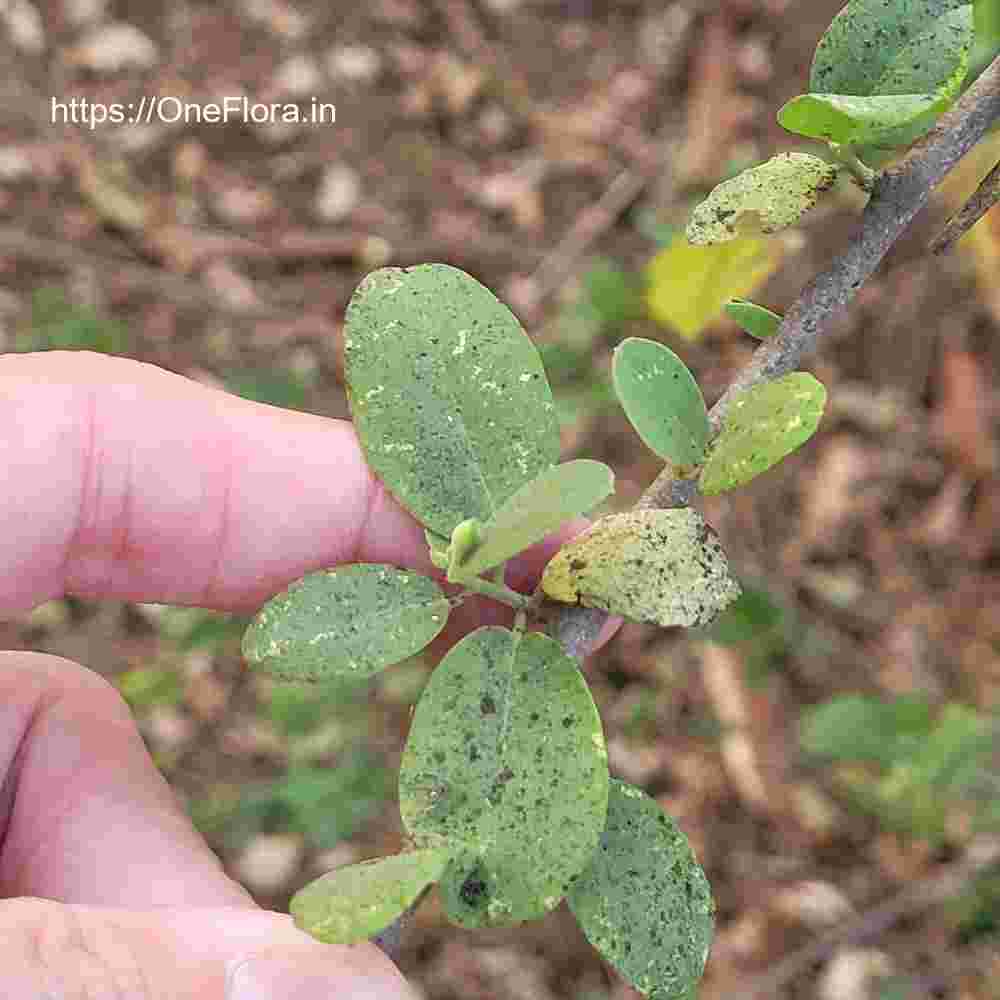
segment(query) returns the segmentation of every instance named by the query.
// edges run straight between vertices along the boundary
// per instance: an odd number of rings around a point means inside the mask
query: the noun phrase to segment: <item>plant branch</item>
[[[747,365],[708,413],[713,433],[717,434],[734,398],[751,387],[795,371],[804,357],[816,350],[819,340],[832,318],[845,309],[888,252],[927,203],[932,190],[1000,117],[1000,60],[998,56],[926,136],[910,150],[897,165],[878,176],[862,217],[860,230],[831,266],[808,283],[786,314],[774,336],[760,345]],[[639,507],[673,507],[688,504],[697,491],[674,479],[669,466],[661,473],[639,501]]]
[[[929,249],[936,255],[946,252],[994,206],[1000,201],[1000,162],[998,162],[983,179],[977,189],[962,208],[950,218],[941,232],[931,243]]]
[[[927,203],[932,190],[1000,117],[1000,60],[999,56],[923,139],[918,142],[897,165],[879,175],[862,217],[861,229],[829,269],[812,279],[786,314],[776,334],[757,349],[750,362],[713,407],[709,417],[716,433],[736,395],[763,381],[772,380],[795,370],[804,356],[815,351],[820,337],[832,317],[844,310],[887,253]]]

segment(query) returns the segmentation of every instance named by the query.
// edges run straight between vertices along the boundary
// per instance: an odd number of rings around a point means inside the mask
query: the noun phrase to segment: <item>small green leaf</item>
[[[423,649],[445,627],[451,605],[436,584],[422,575],[379,564],[359,564],[310,574],[293,583],[287,590],[266,602],[243,636],[243,654],[249,664],[283,680],[314,681],[340,676],[366,677]]]
[[[448,580],[454,582],[458,576],[458,566],[478,544],[481,538],[482,524],[478,519],[472,518],[461,522],[454,528],[448,550]]]
[[[745,237],[709,246],[692,246],[683,233],[678,233],[670,244],[658,253],[647,266],[645,273],[647,283],[646,303],[653,320],[673,330],[689,341],[697,340],[702,332],[719,314],[728,298],[750,294],[778,269],[783,256],[781,241]]]
[[[657,1000],[688,1000],[702,976],[713,936],[715,907],[707,879],[683,833],[649,796],[636,787],[612,779],[606,829],[590,863],[568,893],[568,903],[590,943],[639,993]]]
[[[456,853],[440,882],[448,918],[464,926],[504,925],[537,918],[558,905],[571,881],[585,866],[605,825],[608,788],[607,756],[599,715],[576,662],[548,635],[483,627],[456,644],[433,673],[416,708],[400,768],[400,810],[405,827],[418,842],[434,845],[444,839]]]
[[[473,517],[486,522],[519,487],[559,459],[559,435],[554,404],[538,352],[512,313],[484,286],[460,270],[440,263],[407,268],[384,268],[366,276],[348,306],[345,336],[345,375],[357,433],[370,465],[392,492],[427,528],[448,538],[458,522]]]
[[[731,490],[748,482],[780,461],[810,438],[818,426],[826,402],[826,389],[811,374],[797,372],[751,388],[740,394],[733,402],[701,472],[699,483],[702,493],[712,495]]]
[[[801,216],[815,205],[819,194],[828,189],[835,183],[840,168],[811,155],[800,153],[784,153],[745,171],[715,187],[706,199],[696,206],[686,229],[687,238],[692,244],[701,245],[728,241],[740,236],[774,233],[796,224]]]
[[[767,339],[775,334],[782,320],[782,316],[771,311],[764,307],[746,300],[736,298],[729,301],[725,307],[726,314],[737,323],[749,334],[758,339]]]
[[[786,103],[778,113],[778,121],[788,131],[804,136],[842,144],[888,144],[900,134],[900,130],[929,117],[928,122],[948,105],[948,100],[932,94],[858,96],[813,93],[799,96]]]
[[[667,347],[657,342],[640,338],[627,338],[614,351],[612,371],[615,389],[626,414],[642,441],[660,457],[676,465],[691,466],[699,464],[703,459],[709,436],[709,427],[705,403],[694,377],[680,358]]]
[[[817,93],[865,96],[931,93],[961,86],[953,80],[972,41],[972,9],[966,0],[852,0],[835,17],[817,46],[810,74],[810,90]]]
[[[597,607],[635,621],[656,623],[662,626],[698,626],[707,624],[740,594],[740,587],[731,574],[718,537],[695,510],[686,509],[642,510],[605,517],[563,547],[547,565],[542,578],[542,588],[550,598],[566,603]]]
[[[603,463],[590,460],[575,460],[544,471],[535,479],[521,487],[504,505],[490,521],[480,527],[481,536],[478,542],[468,549],[464,559],[457,560],[456,567],[463,576],[475,576],[505,561],[555,531],[567,521],[590,510],[610,495],[614,488],[614,473]]]
[[[373,859],[332,871],[310,883],[293,896],[289,909],[296,926],[318,940],[332,944],[350,944],[368,939],[384,929],[416,900],[427,886],[438,879],[449,859],[449,853],[443,848],[430,848]]]

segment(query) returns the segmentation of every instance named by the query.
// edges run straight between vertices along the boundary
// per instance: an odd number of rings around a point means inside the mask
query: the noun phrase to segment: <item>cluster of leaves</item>
[[[991,56],[1000,42],[996,0],[924,0],[852,0],[838,14],[817,46],[811,69],[809,93],[793,98],[778,113],[778,122],[788,131],[827,144],[825,157],[796,151],[780,154],[719,184],[694,210],[684,238],[674,239],[652,260],[646,274],[649,315],[691,340],[722,310],[730,297],[748,295],[778,267],[783,253],[779,242],[765,238],[795,224],[846,171],[867,190],[875,183],[875,169],[925,133],[957,97],[967,77],[974,43]],[[761,334],[728,309],[730,316],[756,337]]]
[[[937,712],[924,697],[906,696],[888,700],[859,695],[839,696],[811,710],[803,717],[800,738],[803,748],[812,754],[843,763],[861,763],[875,768],[875,775],[849,770],[840,772],[848,791],[858,804],[900,833],[940,842],[945,836],[948,813],[961,806],[969,810],[975,825],[992,830],[1000,829],[1000,791],[995,758],[1000,721],[953,702]]]
[[[461,592],[449,596],[436,580],[388,565],[362,564],[309,574],[264,605],[245,634],[242,651],[250,664],[281,680],[323,682],[335,677],[362,679],[415,654],[439,635],[462,592],[486,594],[519,609],[514,628],[480,627],[452,648],[433,673],[417,705],[400,767],[398,800],[411,847],[402,854],[331,872],[297,894],[290,909],[300,927],[324,941],[354,941],[377,933],[437,882],[448,918],[466,927],[506,925],[540,917],[566,898],[590,940],[638,989],[664,997],[685,995],[702,971],[711,934],[713,906],[706,879],[679,830],[642,791],[610,779],[601,720],[577,663],[548,634],[526,631],[527,615],[547,598],[664,625],[705,626],[740,594],[716,535],[694,510],[648,510],[602,517],[550,560],[534,598],[504,586],[505,562],[612,495],[614,474],[599,461],[558,462],[559,438],[552,396],[538,352],[513,315],[483,286],[456,268],[434,264],[376,271],[361,283],[347,311],[344,370],[356,429],[370,467],[425,528],[430,559]],[[704,492],[720,492],[747,482],[807,439],[818,423],[825,394],[812,377],[800,372],[742,395],[714,441],[695,379],[676,355],[658,343],[630,338],[615,351],[613,385],[639,435],[680,474],[699,475]]]
[[[963,0],[852,0],[836,16],[817,46],[810,73],[810,92],[790,100],[778,113],[778,122],[788,131],[826,143],[833,162],[805,153],[783,153],[719,185],[695,210],[686,232],[694,244],[714,244],[742,236],[774,233],[795,223],[836,180],[841,168],[846,168],[868,189],[875,179],[873,166],[923,135],[958,96],[966,76],[975,33],[973,5]]]

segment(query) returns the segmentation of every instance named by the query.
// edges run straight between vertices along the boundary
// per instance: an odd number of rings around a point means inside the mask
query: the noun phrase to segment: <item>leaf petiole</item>
[[[832,153],[839,163],[845,167],[863,190],[870,193],[873,189],[877,176],[877,172],[862,161],[854,151],[850,144],[830,142],[829,146]]]
[[[505,585],[478,577],[455,579],[449,578],[451,582],[459,584],[468,591],[486,596],[505,604],[517,610],[526,609],[530,603],[530,597],[513,590]]]

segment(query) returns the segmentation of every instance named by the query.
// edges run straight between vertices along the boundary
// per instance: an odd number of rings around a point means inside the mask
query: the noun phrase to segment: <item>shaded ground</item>
[[[642,223],[675,224],[726,168],[790,147],[772,120],[776,107],[803,87],[813,46],[838,4],[734,1],[720,5],[584,0],[374,0],[369,4],[152,4],[67,1],[9,15],[0,42],[0,350],[44,346],[72,309],[94,309],[78,339],[209,382],[334,417],[347,415],[337,357],[344,304],[363,273],[379,264],[444,260],[467,269],[507,299],[543,345],[565,336],[552,320],[588,265],[562,243],[578,219],[627,170],[638,192],[586,248],[638,270],[655,251]],[[829,411],[811,445],[744,490],[702,504],[743,578],[761,582],[788,610],[781,641],[766,651],[704,643],[681,632],[630,626],[585,667],[606,723],[613,773],[644,786],[681,822],[709,875],[719,906],[718,934],[701,997],[738,997],[751,975],[965,853],[971,834],[959,809],[937,843],[891,832],[850,801],[832,771],[804,760],[795,737],[801,708],[848,689],[889,695],[925,691],[935,701],[996,708],[1000,686],[1000,637],[995,290],[977,284],[968,257],[929,261],[922,250],[935,224],[928,218],[894,252],[810,365],[830,391]],[[373,772],[392,780],[411,705],[429,667],[411,663],[351,697],[336,692],[318,716],[245,673],[238,651],[239,622],[170,609],[60,601],[0,629],[2,647],[48,649],[126,681],[151,750],[231,869],[273,908],[325,867],[399,847],[398,814]],[[445,926],[433,901],[421,910],[402,965],[431,998],[631,997],[604,968],[563,910],[537,926],[477,935]],[[787,997],[878,997],[851,975],[897,975],[906,996],[996,997],[996,938],[960,932],[957,910],[936,907],[808,964],[775,992]],[[125,103],[156,92],[202,101],[243,91],[262,100],[335,101],[335,126],[152,125],[88,130],[50,123],[49,98],[69,94]],[[600,335],[589,347],[588,372],[562,388],[565,456],[592,455],[615,466],[624,508],[657,473],[656,463],[590,383],[607,368],[614,337]],[[856,210],[847,197],[807,222],[801,246],[759,296],[779,310],[847,238]],[[712,403],[754,348],[749,339],[721,320],[694,346],[638,320],[627,331],[663,339],[683,354]],[[270,793],[236,811],[239,792],[304,765],[334,767],[355,809],[340,809],[334,831],[301,784],[281,803]],[[124,21],[144,34],[115,38],[108,27]]]

